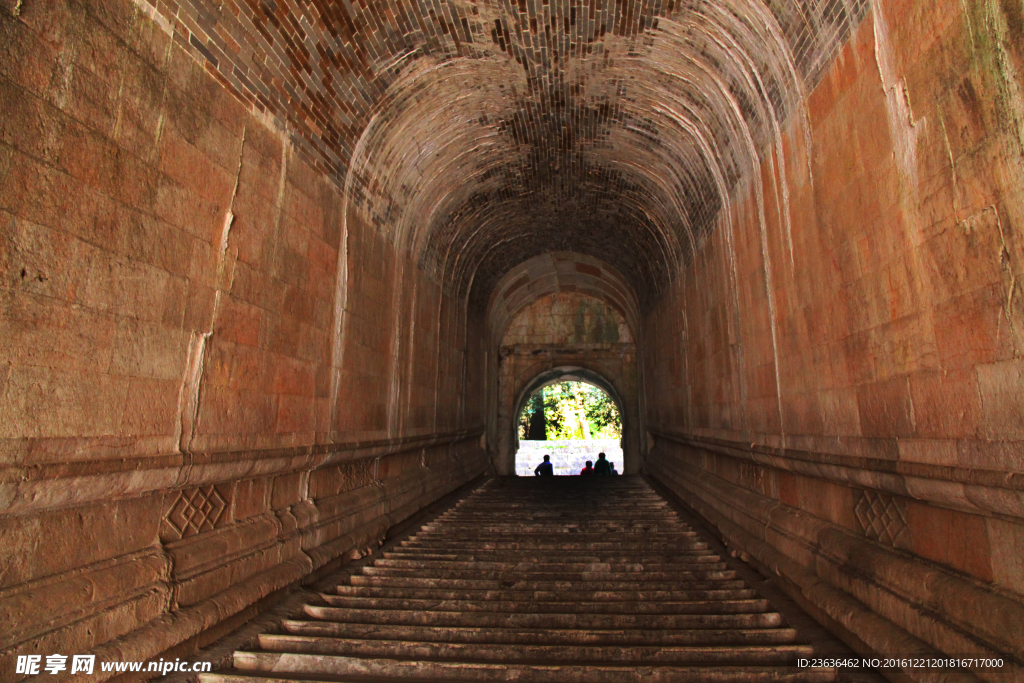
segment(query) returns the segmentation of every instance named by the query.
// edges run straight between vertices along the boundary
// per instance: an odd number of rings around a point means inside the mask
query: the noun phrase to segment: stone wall
[[[555,476],[577,476],[584,468],[587,461],[596,462],[600,453],[604,452],[608,461],[612,463],[618,473],[623,471],[623,453],[620,439],[585,439],[560,441],[546,440],[521,440],[515,456],[515,472],[517,476],[536,477],[534,470],[543,460],[544,455],[549,455]]]
[[[629,328],[622,316],[613,307],[597,298],[568,292],[559,292],[541,297],[521,310],[513,320],[502,341],[502,346],[528,345],[611,344],[634,344]]]
[[[646,305],[664,291],[671,275],[693,255],[694,242],[709,232],[727,191],[742,176],[753,149],[775,138],[778,126],[801,103],[803,89],[816,83],[867,8],[869,0],[734,0],[710,3],[703,0],[574,0],[570,2],[453,0],[439,5],[377,0],[365,3],[193,0],[134,0],[224,86],[261,113],[285,124],[298,153],[316,168],[350,184],[362,218],[419,256],[423,265],[477,309],[484,309],[498,280],[522,262],[557,250],[584,253],[614,265]]]
[[[325,567],[374,547],[389,527],[484,471],[480,334],[461,305],[442,293],[410,257],[352,212],[342,188],[294,151],[288,132],[232,95],[188,49],[128,0],[86,1],[0,3],[0,354],[0,659],[18,653],[95,652],[108,659],[146,659],[171,650],[183,656],[251,616],[258,600]]]
[[[614,306],[601,298],[573,291],[543,294],[521,306],[513,316],[497,349],[495,416],[495,427],[490,438],[494,445],[492,460],[498,474],[515,474],[518,445],[518,416],[530,395],[544,386],[559,381],[586,381],[600,387],[611,395],[622,411],[624,472],[633,473],[640,471],[640,436],[642,432],[636,359],[637,346],[625,318]]]
[[[0,354],[0,654],[95,651],[108,658],[140,659],[201,646],[248,617],[262,597],[374,545],[388,527],[485,470],[484,423],[497,469],[510,464],[511,405],[543,372],[592,372],[605,378],[627,405],[626,469],[641,467],[640,436],[650,423],[648,470],[682,494],[742,552],[778,573],[797,597],[860,648],[886,652],[1023,652],[1024,565],[1022,293],[1024,16],[1014,1],[879,1],[597,2],[582,10],[533,0],[510,6],[457,1],[440,13],[424,5],[387,13],[387,3],[344,5],[137,0],[0,0]],[[506,327],[525,305],[569,292],[596,296],[628,326],[633,344],[568,336],[500,349]]]
[[[647,461],[650,472],[689,500],[741,552],[780,575],[796,596],[862,650],[885,652],[988,652],[1024,655],[1024,300],[1020,278],[1024,262],[1024,103],[1020,3],[878,1],[806,101],[806,115],[793,117],[777,143],[764,149],[758,174],[739,184],[690,270],[645,320],[643,363],[653,450]]]

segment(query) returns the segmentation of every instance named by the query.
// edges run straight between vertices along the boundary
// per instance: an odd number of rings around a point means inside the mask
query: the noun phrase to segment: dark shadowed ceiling
[[[652,303],[713,225],[724,196],[751,170],[759,152],[775,142],[784,123],[799,112],[805,94],[867,9],[868,0],[616,0],[421,1],[181,0],[179,8],[161,2],[158,10],[186,27],[191,48],[237,93],[276,118],[307,157],[347,189],[351,209],[417,258],[444,286],[482,309],[500,278],[520,262],[551,251],[576,252],[603,259],[629,279],[642,308]]]

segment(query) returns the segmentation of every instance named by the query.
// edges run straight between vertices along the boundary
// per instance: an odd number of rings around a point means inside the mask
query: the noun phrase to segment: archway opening
[[[595,462],[602,451],[618,474],[624,471],[622,440],[622,411],[616,399],[598,384],[576,379],[566,379],[545,384],[525,397],[518,415],[517,427],[518,447],[515,458],[515,471],[518,476],[533,476],[535,467],[542,462],[544,454],[550,456],[555,475],[575,475],[580,473],[587,461]]]

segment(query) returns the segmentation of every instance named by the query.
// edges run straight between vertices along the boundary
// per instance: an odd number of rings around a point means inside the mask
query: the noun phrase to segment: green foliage
[[[581,382],[564,382],[545,387],[532,396],[519,418],[520,438],[524,438],[528,432],[530,420],[538,410],[543,410],[546,424],[546,436],[550,440],[589,439],[621,439],[621,418],[618,408],[609,395],[596,386]]]
[[[544,438],[545,428],[544,399],[542,391],[539,391],[532,396],[520,415],[519,422],[519,437],[521,440],[526,439],[535,439]]]

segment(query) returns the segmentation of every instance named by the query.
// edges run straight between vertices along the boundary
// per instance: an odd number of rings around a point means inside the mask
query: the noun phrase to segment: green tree
[[[621,437],[621,417],[617,406],[610,396],[598,387],[582,382],[564,382],[543,388],[535,394],[520,417],[520,436],[527,435],[531,421],[542,406],[547,439],[557,440],[597,438],[604,439],[616,439]]]
[[[529,400],[521,413],[519,421],[519,436],[521,440],[546,440],[546,419],[544,407],[544,397],[542,391],[538,391]]]

